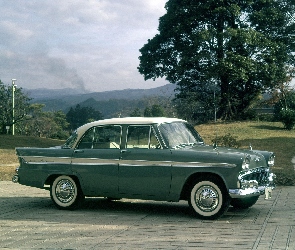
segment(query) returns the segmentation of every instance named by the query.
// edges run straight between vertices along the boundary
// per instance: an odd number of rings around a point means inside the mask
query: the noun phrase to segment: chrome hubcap
[[[55,189],[56,197],[63,203],[67,203],[71,201],[74,198],[75,194],[75,188],[73,184],[73,183],[68,180],[60,180],[57,184]]]
[[[195,199],[197,207],[203,211],[208,212],[213,211],[217,207],[219,203],[219,199],[218,192],[211,186],[201,186],[197,191],[195,195]]]

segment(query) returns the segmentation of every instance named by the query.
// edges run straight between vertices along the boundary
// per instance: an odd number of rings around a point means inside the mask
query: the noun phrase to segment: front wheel
[[[60,209],[73,209],[77,208],[81,204],[84,199],[84,196],[82,191],[79,185],[72,177],[63,175],[64,176],[60,176],[55,179],[51,186],[50,191],[51,198],[55,205]]]
[[[230,200],[225,188],[217,179],[213,178],[209,178],[206,180],[202,180],[193,185],[190,194],[189,200],[189,204],[192,210],[197,217],[204,219],[215,219],[219,217],[225,213],[228,209]]]

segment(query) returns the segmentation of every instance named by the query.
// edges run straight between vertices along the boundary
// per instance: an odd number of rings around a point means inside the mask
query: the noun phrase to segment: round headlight
[[[243,161],[242,165],[242,169],[244,170],[248,170],[250,165],[250,156],[248,155],[246,155]]]

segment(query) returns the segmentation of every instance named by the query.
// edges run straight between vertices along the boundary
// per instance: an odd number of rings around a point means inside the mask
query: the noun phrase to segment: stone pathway
[[[169,249],[178,250],[195,249],[202,250],[215,249],[280,250],[284,249],[291,250],[295,249],[295,187],[279,187],[273,191],[272,199],[264,201],[264,197],[260,197],[258,201],[251,209],[237,210],[231,207],[225,215],[216,221],[203,221],[191,216],[186,202],[173,203],[123,199],[115,202],[110,202],[105,199],[97,198],[87,198],[85,204],[81,209],[73,211],[64,211],[56,209],[51,200],[47,191],[20,185],[5,181],[0,181],[0,249],[127,249]]]

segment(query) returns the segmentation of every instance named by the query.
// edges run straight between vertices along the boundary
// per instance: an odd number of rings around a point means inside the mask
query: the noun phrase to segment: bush
[[[295,124],[295,110],[291,109],[286,109],[282,108],[279,114],[279,121],[283,123],[284,127],[288,130],[290,130],[294,128]]]
[[[258,114],[257,116],[257,120],[260,121],[273,122],[274,120],[274,115],[272,114]]]
[[[223,136],[219,136],[212,140],[212,142],[218,146],[218,145],[220,146],[236,148],[240,147],[240,143],[229,133]]]
[[[275,184],[279,186],[294,186],[295,184],[295,176],[294,171],[289,172],[285,171],[273,171],[276,176],[275,180]]]

